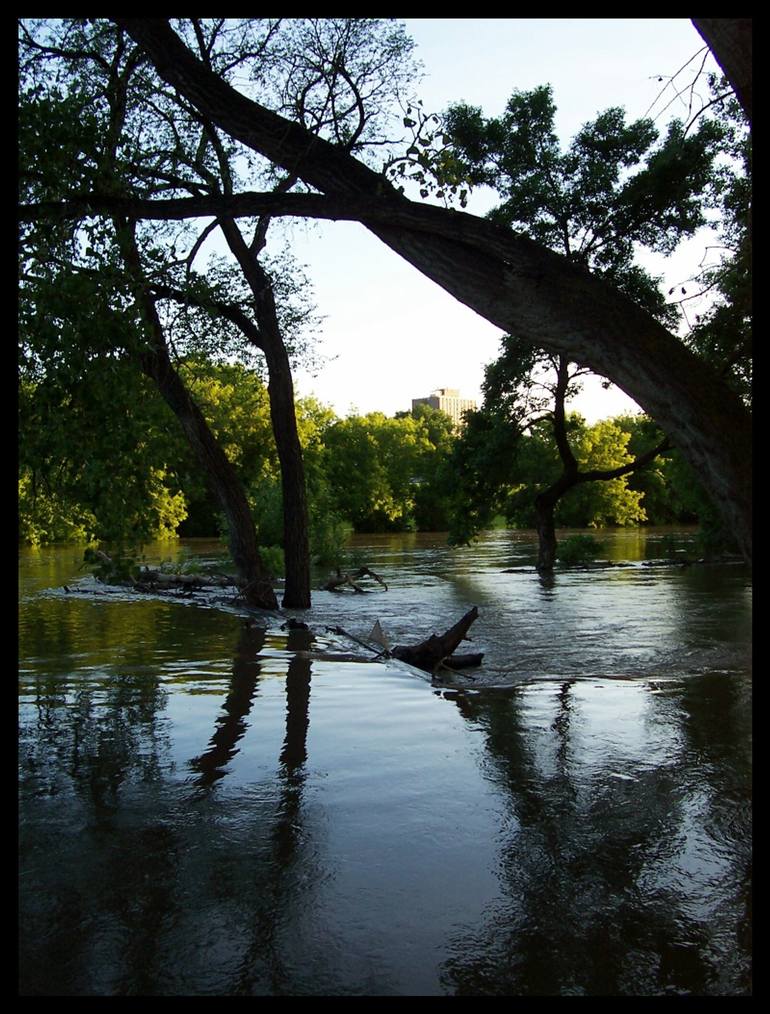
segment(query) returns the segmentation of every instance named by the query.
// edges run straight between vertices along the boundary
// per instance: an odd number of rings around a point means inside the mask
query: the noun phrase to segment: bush
[[[89,547],[84,550],[83,560],[99,583],[115,585],[131,585],[140,576],[141,568],[137,559],[131,552],[121,548],[113,549],[109,556],[99,549]]]
[[[586,535],[572,535],[559,542],[557,548],[557,560],[566,565],[572,565],[590,562],[596,559],[603,549],[603,544],[592,536]]]
[[[272,579],[284,576],[285,572],[284,550],[279,546],[274,545],[265,547],[261,545],[258,549],[261,558],[265,568]]]
[[[352,532],[352,525],[335,514],[311,517],[311,531],[310,535],[311,551],[311,559],[314,564],[325,566],[339,566],[345,554],[345,547]]]

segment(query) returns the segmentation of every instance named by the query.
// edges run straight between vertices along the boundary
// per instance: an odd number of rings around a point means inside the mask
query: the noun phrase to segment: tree
[[[576,483],[559,500],[555,507],[554,518],[558,527],[597,527],[636,524],[648,520],[643,491],[631,488],[629,481],[630,472],[602,481]],[[541,418],[521,438],[521,446],[512,475],[513,482],[502,507],[508,522],[517,527],[536,527],[536,494],[552,486],[564,470],[549,421]],[[578,413],[568,413],[565,425],[578,467],[583,472],[620,470],[633,462],[635,456],[630,449],[631,435],[615,420],[601,420],[589,426]]]
[[[231,554],[242,581],[246,600],[254,605],[275,609],[275,596],[259,556],[253,524],[243,492],[233,470],[173,366],[165,331],[149,281],[152,262],[158,268],[157,247],[143,263],[134,222],[116,214],[103,226],[60,232],[56,243],[38,230],[28,231],[24,250],[24,296],[32,305],[31,315],[45,326],[51,323],[51,303],[47,295],[64,280],[87,278],[99,289],[101,316],[88,320],[81,305],[72,300],[67,307],[59,297],[57,312],[75,323],[70,332],[86,350],[102,327],[111,338],[116,355],[127,358],[155,383],[170,408],[174,411],[228,518]],[[76,25],[71,30],[79,40],[80,50],[31,43],[32,54],[26,66],[26,89],[22,96],[26,164],[22,168],[23,185],[33,193],[61,192],[62,176],[56,173],[56,154],[41,163],[32,156],[44,138],[40,127],[63,112],[65,117],[78,116],[81,129],[70,142],[83,175],[120,194],[130,187],[130,160],[123,156],[136,124],[136,110],[129,102],[128,84],[141,67],[141,54],[107,26],[85,39]],[[72,73],[63,90],[56,75],[49,83],[39,72],[38,58],[64,53],[77,62],[79,54],[90,66],[91,74]]]
[[[601,425],[580,433],[576,442],[575,424],[567,419],[566,404],[581,370],[572,370],[563,356],[556,359],[538,353],[508,337],[503,342],[503,355],[486,370],[483,418],[493,420],[491,432],[508,429],[508,438],[517,450],[491,474],[482,475],[470,499],[470,511],[461,505],[456,509],[452,537],[454,541],[465,541],[477,532],[495,509],[511,510],[503,491],[517,485],[517,501],[524,497],[534,506],[532,522],[537,531],[539,545],[537,567],[541,571],[552,571],[557,556],[556,509],[567,494],[590,483],[608,484],[601,494],[593,494],[595,503],[584,515],[585,524],[598,524],[605,520],[622,524],[645,519],[638,495],[628,492],[624,477],[644,467],[668,446],[666,438],[633,458],[625,452],[629,437]],[[522,469],[522,442],[527,431],[543,434],[545,427],[555,455],[552,461],[539,460],[540,474],[530,465]],[[537,379],[534,370],[549,365],[555,376],[553,383]],[[460,442],[475,445],[479,426],[471,426]]]
[[[752,136],[736,100],[725,91],[724,84],[712,77],[709,83],[713,98],[709,106],[723,129],[722,158],[716,186],[716,202],[720,216],[718,245],[709,250],[696,274],[687,281],[687,291],[683,294],[682,305],[707,294],[713,298],[710,307],[696,316],[685,339],[688,345],[711,364],[750,408],[752,393],[752,216],[752,190],[751,186]]]
[[[391,419],[375,411],[364,416],[351,416],[335,423],[325,432],[325,469],[337,509],[360,531],[406,530],[414,526],[414,482],[420,450],[418,428],[411,418]]]
[[[249,19],[232,25],[224,19],[180,21],[181,30],[208,70],[228,81],[241,72],[245,60],[261,59],[257,72],[261,86],[272,89],[279,108],[291,109],[313,133],[329,132],[347,150],[358,150],[376,138],[377,125],[387,105],[383,98],[410,72],[408,44],[399,30],[369,19],[305,20],[282,23]],[[309,606],[309,564],[303,466],[293,409],[293,391],[285,338],[280,329],[273,293],[273,282],[257,259],[264,246],[270,217],[260,212],[249,243],[232,215],[223,212],[191,242],[181,262],[186,270],[183,285],[146,279],[154,301],[181,298],[226,314],[266,356],[274,427],[282,471],[287,578],[284,603],[295,606]],[[240,183],[239,172],[254,169],[254,157],[243,157],[202,111],[195,109],[178,94],[152,80],[136,48],[127,59],[134,64],[119,76],[122,114],[111,126],[112,141],[120,146],[123,187],[102,174],[101,191],[123,200],[130,195],[145,198],[167,192],[226,199]],[[219,226],[249,288],[257,326],[230,307],[224,308],[217,292],[202,293],[201,279],[192,301],[189,285],[192,262],[215,225]],[[95,62],[96,78],[108,65],[103,52],[112,44],[118,64],[125,51],[125,38],[114,40],[102,22],[87,26],[78,20],[65,24],[62,40],[50,44],[48,23],[24,30],[26,47],[59,60]],[[277,179],[269,165],[259,175],[279,195],[297,184],[293,171]],[[111,217],[132,218],[112,208]],[[44,41],[33,37],[36,27]]]
[[[579,363],[608,378],[636,400],[680,445],[736,534],[744,553],[751,555],[751,424],[747,411],[714,372],[645,311],[600,278],[504,228],[455,211],[414,204],[338,145],[312,138],[308,131],[239,93],[196,59],[164,20],[116,19],[147,53],[163,79],[175,87],[200,111],[231,137],[298,176],[323,194],[266,196],[228,203],[233,215],[256,206],[279,213],[356,219],[445,289],[504,330]]]
[[[418,456],[415,472],[416,479],[414,516],[417,529],[421,531],[445,531],[449,526],[450,502],[454,492],[455,478],[450,466],[451,456],[457,437],[457,429],[452,419],[444,412],[425,404],[417,404],[410,413],[417,422],[424,437],[423,449]]]
[[[561,150],[554,128],[555,107],[549,86],[513,93],[501,117],[485,119],[480,109],[461,104],[449,108],[445,127],[455,143],[455,151],[472,183],[494,187],[502,200],[489,217],[562,253],[569,261],[580,263],[611,282],[669,327],[677,320],[676,306],[666,303],[657,281],[636,264],[635,255],[639,245],[669,254],[679,241],[705,223],[703,204],[716,179],[712,163],[725,134],[719,123],[702,119],[696,132],[687,135],[684,125],[673,120],[661,144],[654,124],[646,119],[627,124],[622,109],[608,109],[580,130],[566,151]],[[534,349],[531,342],[506,337],[500,361],[489,368],[486,383],[487,409],[498,412],[520,431],[537,418],[550,417],[563,470],[545,489],[541,483],[536,498],[536,524],[540,541],[538,568],[551,569],[556,557],[554,513],[561,497],[588,477],[617,484],[620,474],[615,467],[579,470],[565,424],[565,404],[585,369],[573,368],[565,357]],[[533,398],[533,370],[550,370],[555,380],[539,384],[554,403],[550,409],[542,398]],[[626,471],[639,469],[659,452],[647,447],[637,461],[624,463]]]

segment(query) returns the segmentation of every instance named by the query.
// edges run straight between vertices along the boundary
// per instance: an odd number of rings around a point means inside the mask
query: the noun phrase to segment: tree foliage
[[[751,407],[753,374],[752,297],[752,185],[752,138],[749,126],[738,104],[725,87],[725,82],[711,77],[710,84],[713,98],[710,110],[723,129],[722,157],[718,166],[715,188],[719,220],[717,257],[710,256],[688,286],[691,295],[708,295],[713,298],[707,310],[697,315],[685,338],[690,347],[714,366],[736,391],[747,406]]]
[[[714,184],[713,162],[725,135],[720,123],[703,118],[696,131],[686,134],[684,124],[673,119],[662,139],[652,120],[642,119],[627,124],[624,110],[613,106],[582,127],[563,151],[555,129],[556,107],[550,85],[513,92],[502,116],[485,118],[481,109],[460,103],[448,108],[444,122],[470,181],[494,188],[501,200],[489,216],[602,275],[668,325],[677,322],[676,308],[667,304],[656,279],[636,263],[636,246],[667,254],[707,221],[705,209]]]
[[[419,409],[415,415],[405,413],[395,418],[388,418],[381,413],[370,413],[364,416],[351,416],[330,426],[324,437],[326,473],[337,509],[359,531],[407,530],[417,528],[440,529],[445,527],[442,490],[444,479],[442,464],[448,454],[452,440],[450,418],[427,407]]]
[[[307,473],[312,557],[318,562],[338,564],[349,531],[448,530],[459,544],[500,517],[516,529],[534,526],[533,498],[559,474],[560,463],[552,429],[544,419],[520,433],[498,415],[484,410],[471,414],[460,434],[446,414],[425,405],[391,419],[379,413],[341,418],[313,399],[299,399],[296,411]],[[127,543],[138,531],[144,541],[173,535],[210,537],[223,534],[224,519],[164,401],[153,386],[124,363],[118,367],[96,361],[82,379],[88,394],[73,389],[70,399],[60,404],[62,388],[47,375],[37,389],[25,381],[20,395],[20,539],[32,543],[97,540]],[[260,546],[274,550],[283,546],[280,473],[266,388],[257,371],[237,363],[215,364],[203,357],[187,357],[179,368],[214,434],[232,461],[257,519]],[[604,483],[592,483],[566,494],[555,515],[560,527],[712,522],[711,508],[691,469],[674,452],[645,470]],[[574,413],[566,423],[581,468],[614,468],[625,464],[659,440],[660,432],[646,416],[621,417],[589,426]]]

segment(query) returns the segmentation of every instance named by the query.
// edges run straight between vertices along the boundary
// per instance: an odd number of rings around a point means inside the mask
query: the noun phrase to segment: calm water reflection
[[[744,567],[632,568],[559,575],[545,585],[531,572],[501,573],[532,562],[528,537],[497,532],[469,552],[450,551],[430,535],[360,539],[359,551],[390,587],[367,596],[317,594],[307,620],[316,632],[257,629],[235,614],[194,603],[77,594],[78,549],[23,552],[21,563],[20,791],[21,799],[20,975],[23,995],[589,995],[744,994],[750,990],[750,581]],[[439,688],[395,667],[335,660],[323,626],[337,624],[362,636],[378,618],[393,641],[415,639],[452,621],[473,603],[482,611],[472,633],[487,662],[472,685]],[[656,557],[656,537],[610,540],[617,560]],[[152,547],[156,555],[171,555],[177,547]]]

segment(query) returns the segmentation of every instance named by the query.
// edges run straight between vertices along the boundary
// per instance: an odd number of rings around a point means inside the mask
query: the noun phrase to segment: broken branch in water
[[[441,663],[446,663],[448,667],[455,668],[480,664],[483,655],[464,656],[454,654],[455,650],[463,640],[469,640],[466,635],[470,627],[478,616],[478,609],[474,606],[452,627],[440,636],[435,634],[414,646],[395,646],[390,654],[394,657],[424,671],[433,673]],[[474,661],[465,661],[470,658]]]
[[[389,654],[381,648],[372,645],[345,630],[344,628],[337,626],[335,627],[327,627],[326,630],[331,633],[346,637],[370,651],[377,657]]]
[[[345,586],[351,586],[356,593],[365,593],[366,589],[357,584],[354,579],[359,579],[363,577],[371,577],[384,587],[387,592],[387,585],[381,577],[367,567],[362,567],[357,570],[350,573],[342,574],[338,568],[335,577],[330,577],[326,584],[323,586],[323,590],[336,591],[340,591]]]
[[[484,658],[483,653],[455,654],[455,650],[463,640],[468,640],[466,635],[471,625],[478,616],[478,607],[473,607],[453,626],[441,636],[436,634],[415,645],[401,645],[390,649],[378,620],[374,626],[368,640],[379,642],[377,647],[339,627],[328,627],[328,631],[346,637],[370,651],[377,657],[391,657],[404,662],[426,672],[434,673],[442,666],[451,672],[460,669],[479,666]]]

